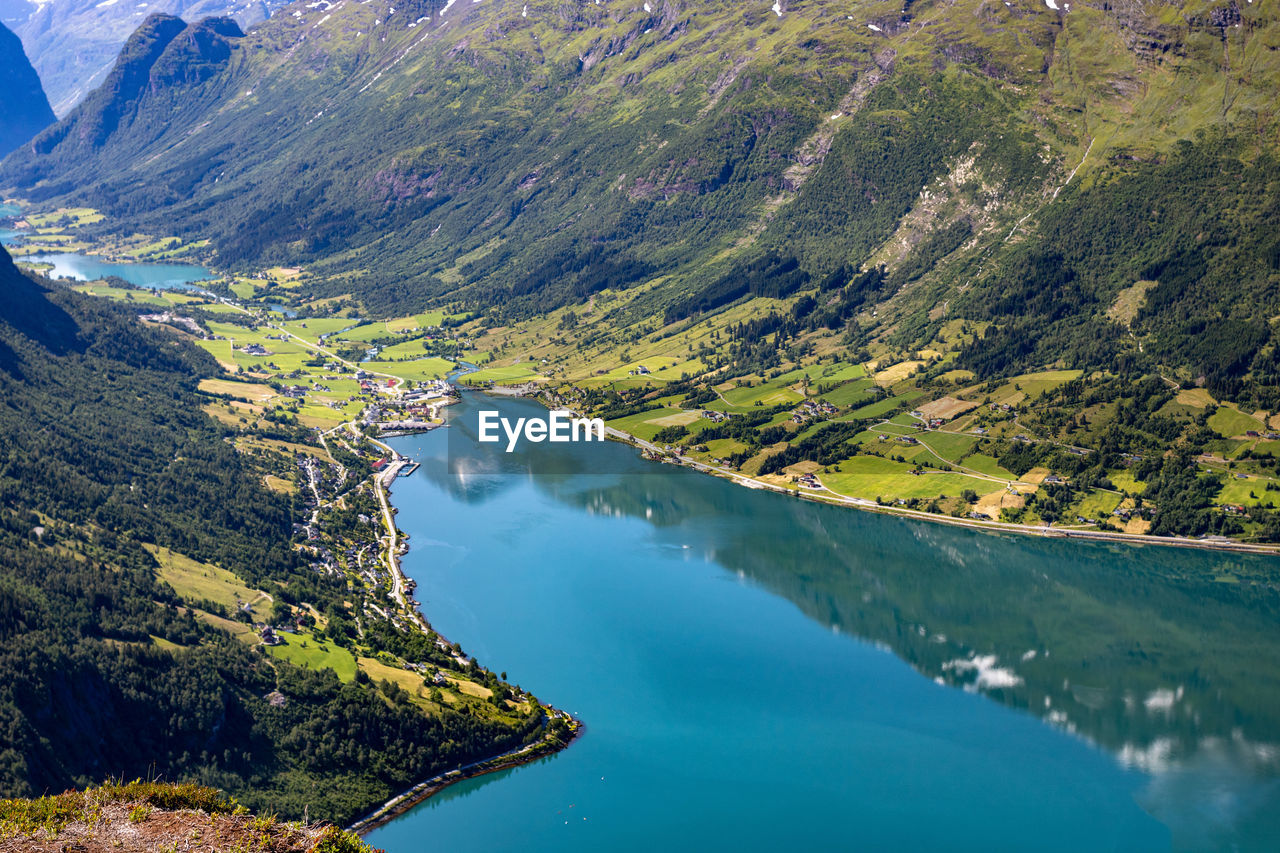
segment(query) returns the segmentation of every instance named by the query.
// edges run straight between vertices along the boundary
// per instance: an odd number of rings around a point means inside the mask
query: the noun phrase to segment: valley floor
[[[598,293],[585,305],[498,327],[467,315],[435,311],[369,322],[349,305],[341,310],[309,300],[305,270],[277,268],[215,284],[216,301],[197,295],[86,284],[78,288],[109,298],[153,304],[198,318],[204,347],[242,384],[226,389],[243,395],[209,410],[228,424],[253,414],[287,418],[325,433],[347,422],[380,423],[382,428],[427,428],[440,422],[439,403],[425,390],[463,359],[480,367],[460,381],[496,392],[537,395],[546,403],[604,417],[610,428],[657,455],[749,484],[812,499],[999,530],[1223,547],[1230,543],[1257,546],[1280,540],[1280,412],[1244,411],[1182,377],[1154,376],[1139,383],[1057,367],[984,381],[955,363],[960,347],[983,330],[963,320],[945,322],[932,347],[904,352],[879,339],[854,353],[833,334],[816,333],[761,360],[746,357],[745,345],[770,343],[743,336],[752,319],[786,310],[795,299],[751,298],[705,317],[671,324],[625,319],[643,292]],[[77,224],[96,215],[80,209],[29,217],[44,240],[74,245]],[[1174,448],[1185,455],[1195,477],[1175,489],[1160,488],[1175,472]],[[171,241],[153,239],[141,249],[177,252]]]

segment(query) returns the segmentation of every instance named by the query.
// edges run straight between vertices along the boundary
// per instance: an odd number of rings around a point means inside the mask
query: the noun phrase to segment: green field
[[[735,387],[720,391],[721,397],[732,406],[739,408],[752,408],[758,403],[767,407],[784,404],[792,404],[801,402],[803,398],[801,394],[779,384],[775,381],[749,387]]]
[[[210,601],[223,605],[231,614],[239,609],[239,602],[249,603],[256,619],[263,619],[269,611],[270,602],[267,596],[259,590],[250,588],[234,573],[210,564],[199,562],[163,547],[151,545],[143,545],[159,563],[157,575],[181,597],[191,602]]]
[[[874,381],[869,379],[857,379],[843,384],[830,391],[820,394],[819,398],[825,400],[833,405],[841,407],[851,406],[863,402],[871,393],[875,386]]]
[[[337,425],[345,421],[354,419],[363,408],[364,403],[347,404],[338,409],[334,409],[318,403],[306,403],[298,407],[297,414],[299,419],[305,426],[327,428]]]
[[[289,373],[296,369],[307,372],[306,362],[316,358],[317,353],[300,342],[290,339],[282,341],[268,338],[283,334],[267,326],[254,330],[230,324],[208,322],[211,333],[228,338],[221,341],[199,341],[198,344],[222,361],[235,364],[248,369],[253,366],[273,372]],[[252,355],[244,352],[244,347],[257,343],[268,351],[270,355]],[[268,364],[276,364],[277,370],[270,370]]]
[[[858,364],[841,364],[831,366],[836,369],[824,372],[813,378],[820,382],[839,382],[866,377],[865,367]]]
[[[411,361],[394,362],[376,361],[364,362],[359,365],[362,369],[379,373],[384,373],[403,378],[409,381],[419,381],[442,378],[454,369],[454,362],[442,358],[432,357]]]
[[[840,472],[820,474],[821,481],[834,492],[848,496],[868,499],[929,498],[943,495],[958,496],[967,488],[982,494],[991,492],[994,486],[990,481],[958,473],[936,472],[914,475],[909,473],[913,466],[878,457],[860,456],[839,463]]]
[[[1248,431],[1261,431],[1265,429],[1264,425],[1258,419],[1227,406],[1222,406],[1208,419],[1208,425],[1216,432],[1225,438],[1243,435]]]
[[[321,335],[336,333],[358,321],[347,318],[309,318],[304,320],[292,320],[281,323],[282,328],[307,340],[317,342]]]
[[[1266,506],[1274,508],[1280,505],[1280,492],[1266,490],[1267,478],[1249,476],[1245,479],[1238,479],[1235,472],[1227,471],[1223,487],[1216,499],[1216,503],[1234,504],[1246,506]]]
[[[441,325],[444,319],[445,315],[443,311],[433,311],[420,314],[414,316],[413,320],[417,328],[424,329]],[[394,328],[397,324],[393,322],[389,324]]]
[[[1113,492],[1095,490],[1082,499],[1076,510],[1077,515],[1091,519],[1106,519],[1119,505],[1123,497]]]
[[[484,368],[476,372],[467,374],[459,378],[460,382],[471,385],[479,385],[491,382],[500,385],[521,383],[541,378],[539,374],[525,364],[520,364],[504,367]]]
[[[664,419],[679,416],[683,414],[681,410],[671,407],[664,407],[643,412],[607,422],[609,426],[646,440],[652,440],[657,433],[671,423],[654,423]],[[703,423],[710,423],[704,419]]]
[[[81,284],[74,287],[76,291],[89,295],[127,302],[168,307],[203,301],[203,297],[188,294],[178,291],[164,291],[158,296],[148,290],[112,287],[107,285],[91,284]]]
[[[200,306],[203,311],[215,314],[244,314],[242,310],[233,306],[222,303],[213,303]]]
[[[881,417],[899,407],[912,402],[923,395],[919,392],[911,392],[893,397],[889,397],[861,407],[852,411],[845,416],[841,420]]]
[[[310,633],[296,634],[280,632],[281,645],[263,647],[271,655],[291,662],[297,665],[317,670],[328,668],[333,670],[341,681],[349,682],[354,679],[357,665],[356,660],[350,652],[337,646],[331,641],[320,642]]]
[[[1051,370],[1024,374],[1012,378],[989,395],[995,402],[1004,402],[1014,398],[1032,399],[1068,381],[1079,378],[1083,372],[1079,370]]]
[[[593,376],[583,382],[590,385],[612,384],[618,387],[639,387],[652,382],[665,382],[679,379],[682,373],[698,374],[705,370],[705,366],[699,361],[659,356],[632,361],[614,368],[603,374]],[[650,370],[649,374],[632,374],[642,365]]]
[[[706,442],[708,455],[719,458],[728,456],[748,450],[748,445],[738,440],[729,438],[730,439],[716,439]]]
[[[961,464],[966,467],[987,475],[1011,481],[1018,479],[1013,473],[1001,467],[995,458],[981,453],[975,453],[965,458]]]
[[[350,328],[334,336],[341,340],[357,343],[368,343],[374,340],[387,338],[393,336],[382,322],[377,323],[368,323]],[[348,325],[353,325],[360,321],[349,321]]]
[[[1149,485],[1144,481],[1139,481],[1127,470],[1121,470],[1109,473],[1108,478],[1117,489],[1133,494],[1139,494]]]
[[[416,338],[383,347],[379,353],[379,359],[387,361],[399,359],[415,359],[424,357],[426,353],[424,345],[424,339]]]
[[[77,227],[101,222],[105,217],[93,208],[81,207],[61,208],[49,213],[29,215],[25,217],[28,223],[36,229],[55,226],[65,218],[71,220],[66,227]]]
[[[932,431],[918,434],[917,438],[925,445],[947,460],[954,462],[971,449],[978,440],[976,436],[963,434]]]
[[[865,370],[861,365],[853,364],[838,363],[834,364],[815,364],[802,367],[797,367],[785,373],[769,379],[772,384],[787,385],[797,383],[807,376],[813,385],[837,383],[865,377]]]

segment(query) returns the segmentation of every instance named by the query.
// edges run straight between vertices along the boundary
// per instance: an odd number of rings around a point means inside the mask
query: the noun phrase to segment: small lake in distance
[[[114,262],[93,256],[74,253],[48,253],[20,257],[19,261],[37,264],[50,264],[53,268],[44,272],[50,278],[69,278],[79,281],[95,281],[111,276],[116,276],[138,287],[162,289],[199,289],[199,282],[217,277],[210,270],[197,265],[130,262]]]

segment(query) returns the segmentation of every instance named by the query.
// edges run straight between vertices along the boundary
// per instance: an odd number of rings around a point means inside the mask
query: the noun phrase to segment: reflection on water
[[[1046,723],[1106,749],[1121,765],[1151,775],[1139,798],[1144,808],[1174,830],[1180,848],[1214,847],[1224,835],[1250,849],[1280,837],[1280,640],[1277,560],[1252,555],[994,534],[841,509],[744,489],[690,471],[643,462],[628,447],[526,445],[514,454],[479,449],[468,419],[477,407],[499,408],[512,418],[539,410],[530,402],[467,397],[454,411],[446,458],[427,460],[421,471],[463,502],[483,504],[519,484],[531,483],[543,494],[594,515],[645,520],[661,546],[687,550],[790,600],[813,621],[886,648],[929,678],[1036,715]]]
[[[928,677],[1036,714],[1049,723],[1110,751],[1121,764],[1154,776],[1142,799],[1145,809],[1180,832],[1230,828],[1230,836],[1280,839],[1276,812],[1259,804],[1280,805],[1280,638],[1274,561],[1243,555],[1002,536],[831,508],[698,481],[698,477],[654,476],[639,493],[630,483],[568,488],[554,481],[544,483],[547,492],[592,512],[643,518],[721,564],[792,600],[810,617],[837,630],[882,644]]]

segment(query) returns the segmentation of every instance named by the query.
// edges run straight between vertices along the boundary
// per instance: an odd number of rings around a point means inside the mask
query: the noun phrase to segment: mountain
[[[0,104],[0,157],[29,140],[38,132],[55,120],[39,78],[28,59],[17,36],[0,23],[0,84],[7,95]]]
[[[4,0],[0,5],[0,18],[19,35],[42,79],[57,114],[63,115],[104,80],[127,38],[150,13],[163,13],[197,20],[211,16],[232,17],[243,27],[247,27],[266,19],[274,9],[285,4],[280,0],[162,0],[146,3],[115,0],[93,3],[74,0],[48,0],[41,2],[26,0]]]
[[[287,296],[318,311],[348,296],[369,316],[404,316],[430,307],[472,312],[477,356],[539,366],[572,383],[643,396],[636,353],[659,355],[683,405],[720,404],[726,391],[776,381],[774,402],[716,431],[735,463],[768,476],[801,461],[834,466],[880,415],[910,417],[915,398],[1009,413],[1008,424],[966,416],[1005,485],[1048,468],[1114,495],[1112,474],[1150,503],[1106,510],[1147,517],[1154,532],[1239,533],[1247,507],[1274,506],[1266,495],[1221,481],[1230,464],[1247,480],[1280,450],[1257,442],[1280,423],[1280,246],[1273,225],[1280,208],[1280,165],[1274,93],[1280,81],[1280,25],[1272,5],[1221,0],[1174,0],[1166,3],[961,0],[647,3],[373,1],[357,4],[320,0],[276,16],[241,36],[224,28],[179,40],[176,22],[154,17],[130,40],[107,86],[0,165],[0,188],[40,206],[89,206],[107,214],[85,236],[142,233],[207,245],[208,260],[232,271],[305,266],[307,280]],[[825,392],[843,423],[819,436],[805,413],[769,409]],[[1020,516],[1031,522],[1095,517],[1079,495]],[[917,473],[899,447],[870,444],[867,452],[902,474]],[[601,409],[635,414],[654,402],[600,394]],[[1215,473],[1192,490],[1181,472],[1198,458]],[[894,398],[861,414],[871,392]],[[956,459],[921,450],[929,464],[956,464]],[[1280,515],[1267,521],[1268,538],[1280,537]],[[823,391],[806,381],[840,375]],[[1183,455],[1159,463],[1172,441]]]
[[[63,156],[90,157],[111,138],[131,134],[150,140],[164,132],[163,112],[166,103],[215,73],[230,57],[230,41],[243,35],[235,21],[228,18],[211,18],[189,25],[177,17],[157,14],[149,16],[130,38],[108,76],[70,115],[33,140],[34,150],[44,153],[57,149]],[[150,111],[142,112],[144,102],[150,106]]]
[[[881,261],[896,269],[911,255],[915,278],[964,253],[969,279],[988,256],[1005,257],[1010,229],[1041,210],[1079,209],[1097,195],[1151,182],[1173,157],[1229,157],[1252,163],[1271,156],[1277,27],[1268,7],[1186,0],[1153,11],[1137,4],[943,3],[781,3],[776,13],[762,2],[569,6],[559,3],[374,3],[299,7],[242,37],[226,37],[226,60],[204,56],[199,74],[176,77],[150,66],[145,87],[118,85],[121,66],[159,61],[141,47],[160,24],[150,19],[128,44],[112,79],[29,152],[13,156],[0,171],[0,182],[33,198],[85,202],[142,230],[208,237],[225,266],[305,262],[376,304],[459,296],[542,309],[660,277],[670,318],[723,303],[730,294],[707,289],[772,252],[816,278]],[[1186,187],[1228,218],[1247,214],[1213,186]],[[1101,305],[1121,282],[1096,283]],[[1167,259],[1151,256],[1134,274]]]

